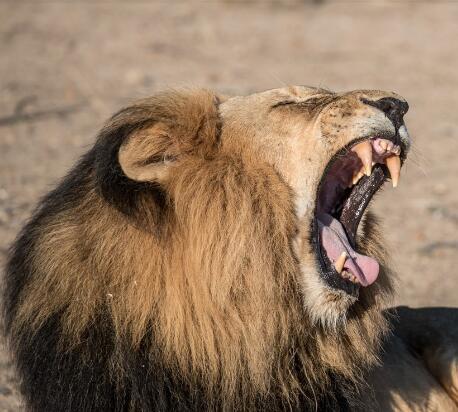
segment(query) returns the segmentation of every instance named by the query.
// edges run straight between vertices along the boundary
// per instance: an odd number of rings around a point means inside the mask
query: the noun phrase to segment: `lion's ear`
[[[220,97],[209,91],[198,89],[173,90],[160,93],[139,101],[119,111],[109,120],[99,134],[96,144],[88,157],[88,161],[95,160],[95,175],[97,186],[104,198],[117,208],[127,214],[131,214],[138,209],[138,205],[147,198],[153,198],[160,205],[167,189],[167,182],[173,171],[183,158],[190,156],[209,157],[219,146],[220,123],[219,112]]]
[[[220,100],[215,94],[205,90],[199,90],[171,91],[165,92],[144,100],[122,111],[114,117],[113,125],[126,131],[125,138],[119,149],[118,156],[119,165],[126,176],[134,181],[145,182],[153,181],[160,183],[166,179],[174,161],[186,154],[211,150],[219,138],[219,122],[218,107]]]
[[[119,149],[118,158],[122,170],[127,177],[133,180],[141,182],[152,182],[163,183],[167,178],[170,167],[177,154],[173,152],[173,137],[170,136],[170,131],[166,125],[162,123],[158,123],[153,126],[137,132],[132,133]]]

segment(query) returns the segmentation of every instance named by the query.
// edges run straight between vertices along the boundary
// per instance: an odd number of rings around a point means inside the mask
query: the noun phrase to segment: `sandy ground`
[[[40,195],[47,191],[88,147],[105,119],[114,111],[134,98],[145,96],[165,87],[188,85],[211,87],[228,94],[240,94],[290,84],[318,85],[337,90],[376,88],[396,91],[409,99],[411,110],[405,118],[416,145],[397,190],[386,188],[373,205],[383,217],[399,279],[397,303],[413,305],[458,305],[456,258],[458,250],[458,160],[458,45],[458,2],[317,1],[306,4],[296,1],[245,3],[240,2],[108,1],[100,2],[78,1],[39,1],[0,2],[0,265],[4,265],[7,248]],[[4,350],[0,355],[0,412],[21,410],[10,364]]]

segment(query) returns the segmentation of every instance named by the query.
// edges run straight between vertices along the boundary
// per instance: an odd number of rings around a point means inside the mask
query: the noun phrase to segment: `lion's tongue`
[[[349,243],[343,227],[339,221],[330,215],[325,213],[321,213],[318,218],[318,223],[322,245],[326,252],[331,263],[335,262],[342,252],[346,252],[348,257],[344,265],[345,268],[358,278],[359,282],[364,286],[371,285],[377,278],[379,271],[379,264],[375,259],[358,253],[351,247]]]

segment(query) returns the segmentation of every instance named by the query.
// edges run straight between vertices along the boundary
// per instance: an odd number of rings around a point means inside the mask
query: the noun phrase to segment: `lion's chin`
[[[324,281],[320,275],[315,272],[313,273],[304,273],[303,279],[304,297],[304,305],[312,323],[321,325],[325,329],[330,330],[334,330],[345,326],[349,309],[359,298],[342,290],[330,286]]]
[[[318,189],[315,215],[312,226],[312,244],[314,248],[321,281],[323,285],[319,296],[314,299],[318,302],[326,301],[328,305],[347,308],[358,298],[360,287],[368,287],[375,283],[379,274],[379,262],[374,257],[363,254],[357,244],[357,233],[359,224],[370,201],[389,176],[396,188],[399,178],[401,163],[405,156],[405,149],[386,138],[365,138],[354,141],[337,153],[327,165]]]

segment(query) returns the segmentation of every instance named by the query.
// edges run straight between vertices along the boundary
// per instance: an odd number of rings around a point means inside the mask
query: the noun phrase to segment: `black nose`
[[[409,108],[408,103],[395,98],[390,97],[386,97],[375,101],[370,100],[366,99],[362,99],[363,102],[367,104],[377,108],[385,113],[385,114],[392,122],[397,132],[400,126],[404,124],[403,117],[407,112]]]

